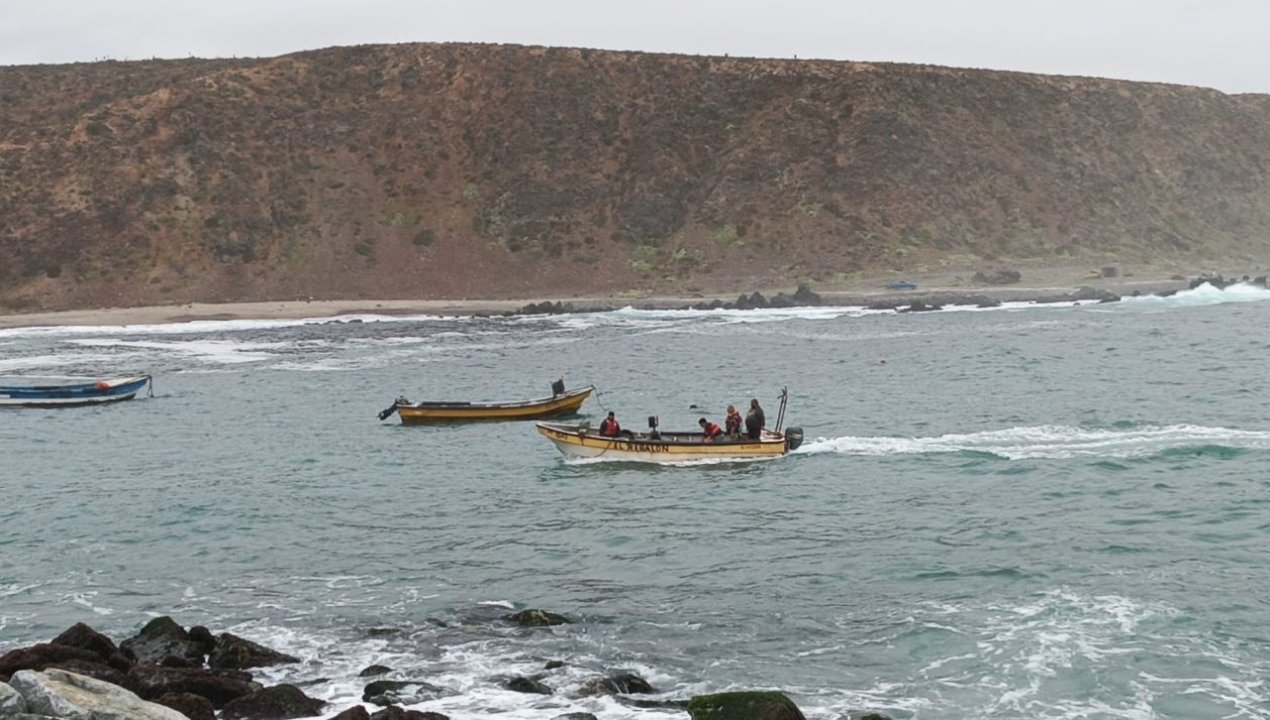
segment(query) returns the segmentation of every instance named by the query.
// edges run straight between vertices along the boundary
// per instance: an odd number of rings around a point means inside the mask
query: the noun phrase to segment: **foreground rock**
[[[804,716],[796,705],[785,694],[778,692],[752,691],[743,691],[696,696],[689,702],[688,711],[693,720],[805,720]]]
[[[43,672],[26,670],[15,673],[10,684],[25,700],[29,713],[71,720],[188,720],[179,711],[143,700],[133,693],[112,684],[60,670],[52,669]]]
[[[292,718],[308,717],[320,715],[326,703],[308,696],[294,685],[284,684],[260,690],[226,704],[221,713],[222,720],[288,720]]]

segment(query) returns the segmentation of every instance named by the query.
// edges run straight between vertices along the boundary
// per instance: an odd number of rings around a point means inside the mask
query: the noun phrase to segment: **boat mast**
[[[779,434],[783,425],[786,410],[788,395],[787,387],[782,387],[781,393],[779,397],[780,403],[775,428],[775,432]]]

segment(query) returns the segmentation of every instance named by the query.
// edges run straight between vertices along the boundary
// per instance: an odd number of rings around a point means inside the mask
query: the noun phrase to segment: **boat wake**
[[[1064,426],[1021,427],[964,434],[948,434],[935,437],[858,437],[820,438],[807,442],[795,454],[834,454],[872,456],[972,453],[989,455],[1007,459],[1136,458],[1184,454],[1232,455],[1246,450],[1270,450],[1270,431],[1244,430],[1186,425],[1146,426],[1127,429],[1087,429]]]

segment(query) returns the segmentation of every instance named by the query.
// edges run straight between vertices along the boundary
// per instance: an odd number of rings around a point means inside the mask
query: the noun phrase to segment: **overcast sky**
[[[435,41],[473,41],[719,55],[907,62],[1167,82],[1211,87],[1228,92],[1270,92],[1270,0],[623,0],[196,0],[0,0],[0,65],[151,58],[268,56],[338,45]]]

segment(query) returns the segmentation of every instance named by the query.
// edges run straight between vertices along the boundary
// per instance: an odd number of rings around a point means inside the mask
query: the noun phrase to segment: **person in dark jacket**
[[[723,435],[723,430],[716,424],[703,417],[699,419],[699,424],[702,429],[704,442],[713,442],[719,437]]]
[[[618,437],[622,431],[613,411],[609,411],[607,417],[600,423],[599,430],[600,435],[607,437]]]
[[[747,437],[752,440],[757,440],[761,438],[761,433],[765,423],[765,416],[757,398],[751,399],[750,408],[745,419]]]

